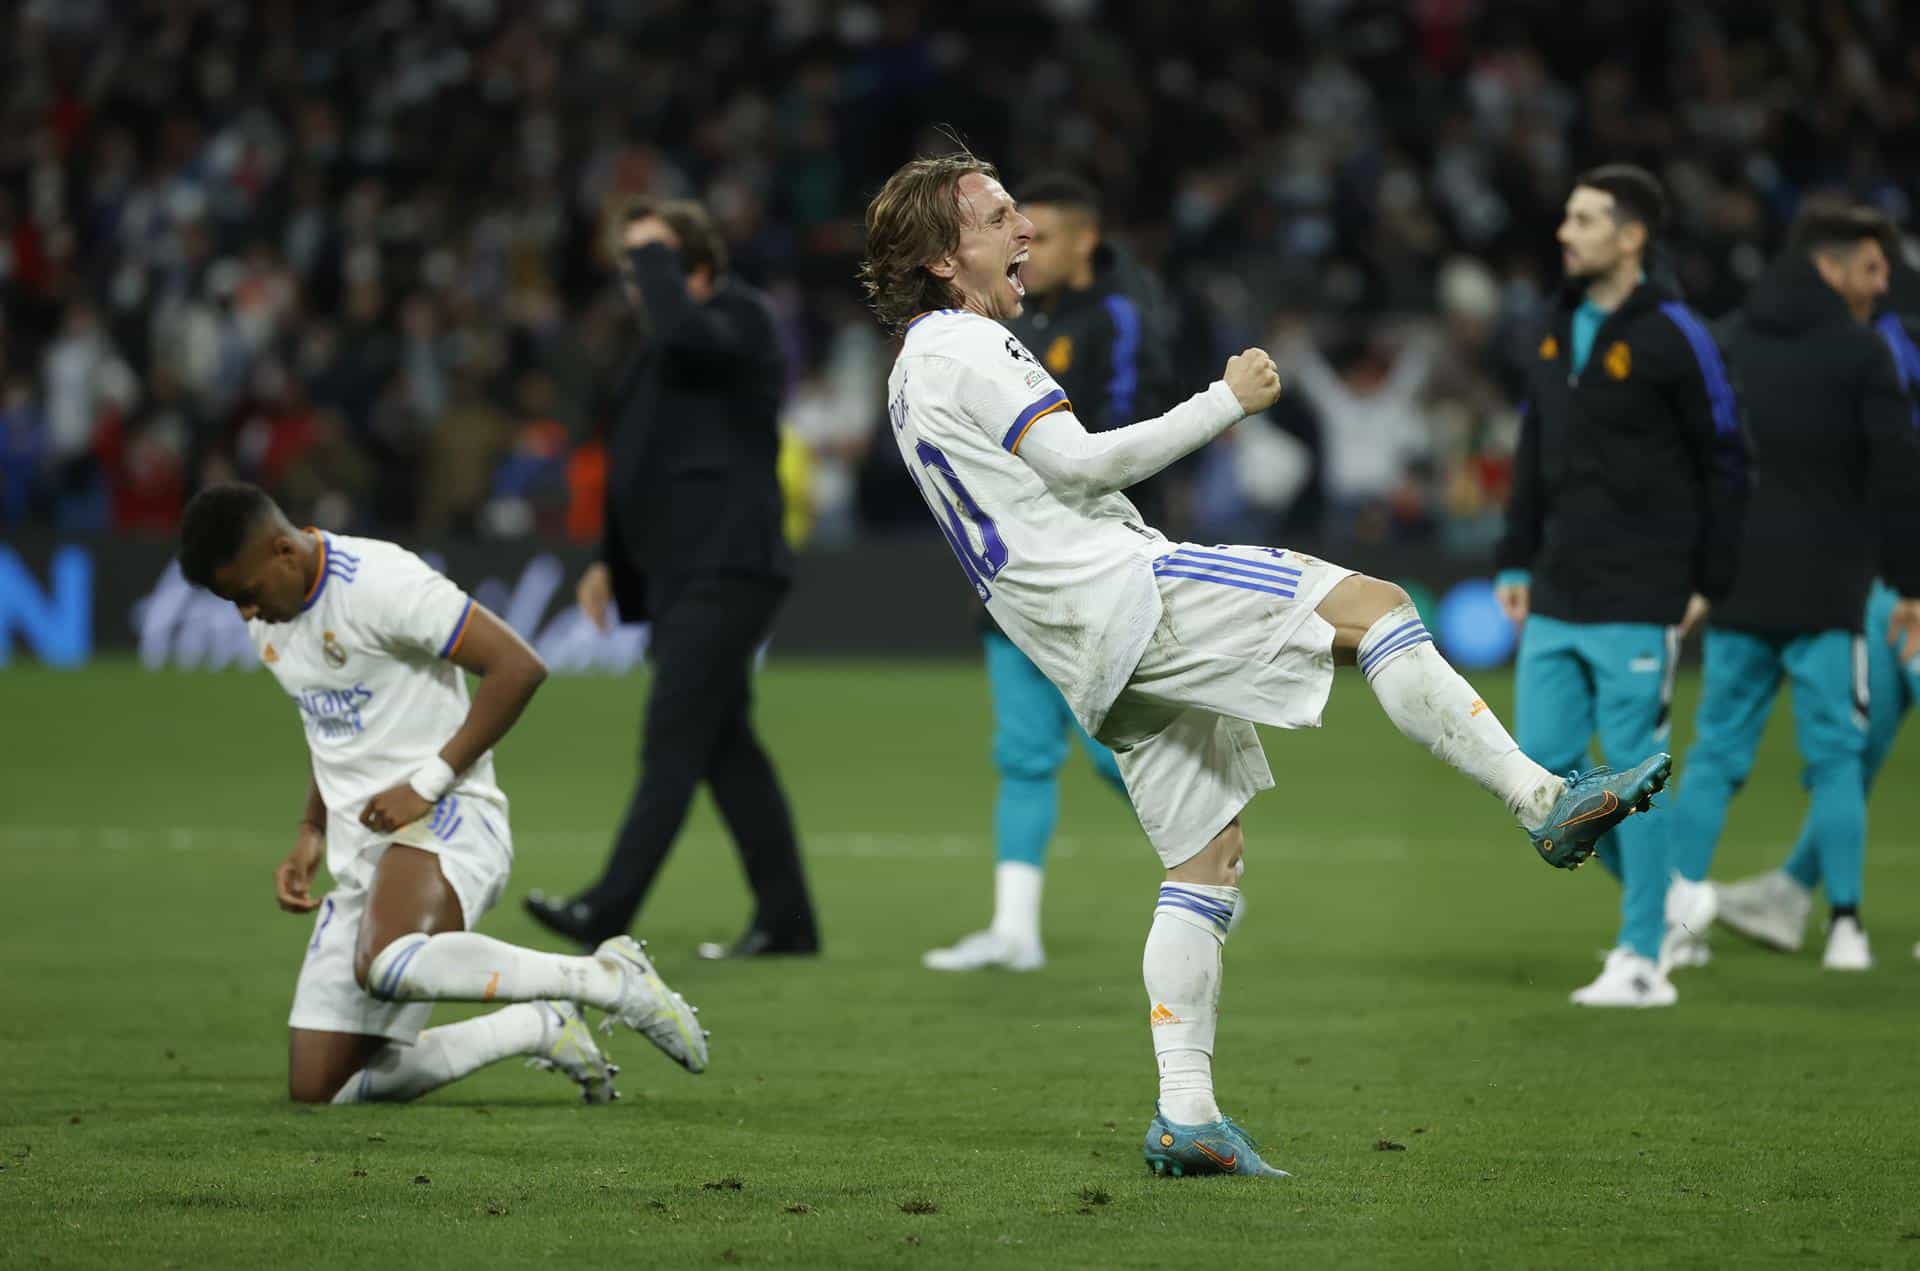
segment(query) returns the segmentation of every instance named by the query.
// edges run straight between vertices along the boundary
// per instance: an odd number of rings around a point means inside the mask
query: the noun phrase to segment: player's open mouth
[[[1007,267],[1006,275],[1010,284],[1017,296],[1024,297],[1025,293],[1024,285],[1020,277],[1020,268],[1026,262],[1028,253],[1023,251],[1011,261]]]

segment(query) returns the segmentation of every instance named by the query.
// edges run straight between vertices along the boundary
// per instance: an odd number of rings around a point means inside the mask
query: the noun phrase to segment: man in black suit
[[[583,611],[604,628],[612,600],[625,620],[651,619],[652,682],[641,746],[642,773],[603,876],[571,901],[531,893],[526,908],[538,922],[560,935],[589,944],[627,930],[680,830],[699,782],[705,780],[740,853],[758,907],[744,935],[732,946],[702,944],[700,954],[711,958],[818,952],[818,935],[786,798],[750,725],[751,665],[790,583],[791,556],[782,534],[782,500],[776,476],[777,422],[784,366],[771,309],[764,295],[726,272],[725,244],[703,208],[693,202],[637,203],[628,212],[623,238],[622,284],[638,310],[639,346],[624,378],[611,440],[604,536],[599,560],[582,576],[577,594]]]

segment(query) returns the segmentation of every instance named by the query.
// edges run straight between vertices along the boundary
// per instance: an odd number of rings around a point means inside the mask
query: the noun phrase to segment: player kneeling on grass
[[[1403,589],[1288,550],[1169,543],[1119,494],[1275,402],[1281,387],[1271,358],[1255,349],[1230,359],[1219,382],[1159,418],[1089,435],[1047,370],[997,321],[1019,314],[1024,293],[1019,274],[1033,230],[986,164],[962,154],[914,161],[894,174],[869,206],[863,281],[879,320],[904,341],[889,381],[889,423],[914,480],[994,621],[1060,690],[1089,734],[1113,748],[1135,810],[1165,867],[1142,962],[1161,1097],[1143,1147],[1155,1172],[1280,1175],[1216,1103],[1211,1076],[1223,947],[1240,904],[1243,807],[1274,782],[1253,726],[1317,727],[1337,663],[1356,664],[1399,731],[1500,798],[1549,864],[1571,868],[1665,783],[1671,759],[1656,753],[1620,774],[1601,770],[1563,780],[1529,760],[1473,689],[1440,656]]]
[[[207,487],[185,509],[180,565],[187,580],[235,604],[264,663],[298,707],[311,752],[311,778],[295,846],[274,874],[278,903],[290,913],[317,912],[290,1015],[289,1093],[298,1102],[409,1100],[499,1060],[520,1055],[574,1079],[589,1103],[612,1100],[614,1071],[584,1023],[579,1006],[593,1006],[641,1034],[693,1073],[705,1069],[709,1049],[692,1007],[665,985],[639,945],[626,936],[606,941],[589,958],[524,949],[469,930],[506,886],[512,855],[506,798],[495,783],[491,749],[510,728],[547,674],[543,662],[511,629],[412,553],[390,543],[295,529],[265,491],[235,482]],[[514,1003],[490,1014],[422,1031],[435,1000]],[[321,899],[310,896],[310,883],[324,856],[335,887]],[[464,671],[481,677],[470,704]]]

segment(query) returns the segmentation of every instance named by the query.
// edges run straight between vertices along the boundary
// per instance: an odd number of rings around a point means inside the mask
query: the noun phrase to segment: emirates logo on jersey
[[[343,669],[347,662],[347,653],[337,640],[334,633],[330,630],[323,633],[322,655],[327,664],[335,669]]]

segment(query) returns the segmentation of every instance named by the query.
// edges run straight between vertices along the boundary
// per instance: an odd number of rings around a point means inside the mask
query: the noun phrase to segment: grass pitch
[[[269,874],[289,844],[305,786],[303,744],[292,711],[263,674],[151,674],[117,663],[73,675],[14,668],[0,683],[0,1266],[1253,1266],[1910,1266],[1920,1263],[1919,863],[1914,738],[1894,754],[1873,805],[1866,914],[1881,968],[1863,977],[1822,974],[1817,951],[1786,958],[1717,935],[1713,966],[1680,975],[1681,1006],[1651,1013],[1580,1013],[1564,997],[1593,974],[1614,930],[1618,890],[1597,866],[1569,875],[1543,868],[1494,804],[1394,735],[1356,676],[1343,675],[1323,731],[1266,736],[1279,786],[1249,813],[1248,918],[1229,946],[1217,1077],[1223,1100],[1294,1180],[1150,1180],[1139,1158],[1154,1082],[1138,963],[1160,871],[1126,808],[1071,759],[1046,904],[1049,968],[1036,976],[941,977],[918,969],[920,952],[982,923],[990,896],[987,695],[977,666],[774,663],[761,678],[759,718],[802,823],[829,952],[818,961],[742,966],[698,964],[693,943],[734,935],[746,913],[739,873],[711,811],[700,808],[640,923],[667,975],[715,1028],[713,1069],[690,1078],[631,1035],[615,1041],[626,1099],[588,1110],[559,1078],[504,1064],[408,1107],[299,1109],[284,1101],[284,1016],[309,924],[275,910]],[[482,927],[512,941],[540,940],[516,905],[527,887],[570,888],[596,870],[631,780],[642,682],[562,679],[550,682],[499,757],[519,854],[510,898]],[[1722,847],[1722,876],[1774,864],[1794,833],[1802,802],[1784,710]],[[1504,710],[1511,681],[1483,674],[1479,686]]]

